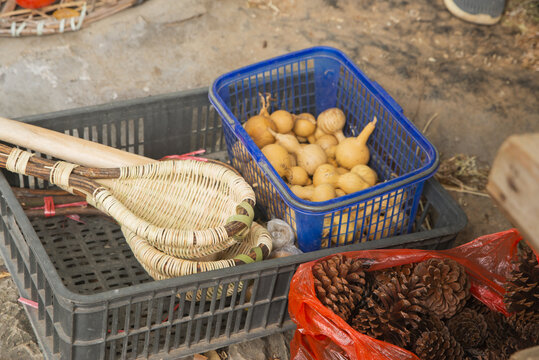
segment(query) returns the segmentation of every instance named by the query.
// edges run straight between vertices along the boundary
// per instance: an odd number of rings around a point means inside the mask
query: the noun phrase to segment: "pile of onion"
[[[276,109],[270,113],[270,96],[261,96],[261,109],[258,114],[249,118],[244,125],[246,131],[278,174],[284,179],[296,196],[314,202],[326,201],[334,198],[361,191],[375,185],[379,181],[375,171],[367,165],[370,155],[367,143],[369,137],[375,129],[376,119],[366,125],[357,137],[345,137],[343,130],[347,120],[343,110],[336,108],[330,108],[323,111],[316,117],[309,113],[292,114],[285,109]]]
[[[261,110],[245,122],[244,127],[256,145],[260,148],[266,159],[287,184],[292,192],[299,198],[313,202],[322,202],[364,190],[379,183],[379,177],[375,170],[369,166],[370,152],[367,143],[371,135],[375,131],[377,122],[376,117],[364,126],[358,136],[346,137],[343,130],[346,124],[346,114],[338,108],[325,109],[316,117],[308,113],[293,114],[284,109],[276,109],[270,113],[270,97],[261,97]],[[356,230],[363,229],[363,238],[374,240],[390,235],[390,228],[394,229],[404,223],[404,213],[401,209],[406,200],[406,193],[400,190],[367,201],[362,207],[353,211],[344,209],[339,216],[325,217],[323,239],[331,235],[333,242],[353,242],[358,234],[354,228],[346,225],[364,219],[364,226],[359,226]]]

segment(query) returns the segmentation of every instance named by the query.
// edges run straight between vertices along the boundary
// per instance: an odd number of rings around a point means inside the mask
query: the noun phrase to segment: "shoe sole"
[[[445,5],[449,11],[451,13],[455,16],[463,20],[473,23],[483,25],[493,25],[497,23],[501,19],[501,15],[497,17],[493,17],[489,15],[485,14],[471,14],[466,12],[461,9],[455,4],[453,0],[444,0]]]

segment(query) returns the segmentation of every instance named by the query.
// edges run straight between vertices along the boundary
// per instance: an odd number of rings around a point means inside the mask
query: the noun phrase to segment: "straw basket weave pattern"
[[[58,0],[49,6],[35,10],[23,8],[17,5],[15,0],[0,0],[0,36],[9,37],[34,36],[55,34],[78,30],[86,25],[112,15],[123,10],[143,2],[145,0],[87,0],[83,1],[69,0]]]

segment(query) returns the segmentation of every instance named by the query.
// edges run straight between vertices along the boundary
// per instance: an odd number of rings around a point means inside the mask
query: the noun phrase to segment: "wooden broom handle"
[[[39,127],[25,123],[0,117],[0,140],[58,158],[70,162],[88,167],[109,168],[113,168],[125,165],[137,165],[149,163],[155,160],[142,156],[117,149],[91,141],[82,139],[51,130]]]

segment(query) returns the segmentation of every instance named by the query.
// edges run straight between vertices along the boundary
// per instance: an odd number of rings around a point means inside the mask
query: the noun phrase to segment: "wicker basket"
[[[74,194],[85,196],[88,203],[114,218],[121,226],[127,241],[135,256],[150,275],[157,280],[224,268],[262,260],[271,253],[272,245],[269,233],[258,224],[252,227],[255,199],[254,192],[237,171],[230,166],[215,160],[198,161],[194,160],[174,160],[153,162],[142,165],[113,168],[89,168],[70,163],[41,158],[30,152],[0,144],[0,166],[16,173],[38,177]],[[223,292],[220,286],[216,292]],[[201,294],[197,293],[196,298],[200,298]],[[229,288],[227,294],[234,289]]]
[[[221,269],[262,260],[263,258],[262,247],[272,249],[272,241],[269,232],[262,226],[254,222],[247,236],[241,241],[219,254],[216,260],[206,261],[195,261],[187,260],[168,255],[153,247],[148,241],[125,229],[122,230],[130,247],[138,261],[150,276],[156,280],[160,280],[202,272]],[[191,300],[194,298],[198,301],[203,297],[202,290],[198,289],[194,297],[192,291],[186,294],[186,299]],[[226,289],[226,296],[232,296],[235,287],[232,282]],[[206,298],[209,299],[214,295],[214,287],[206,288]],[[217,292],[216,296],[221,297],[223,290],[223,286],[216,286]],[[245,285],[243,281],[238,284],[237,291],[241,291]],[[253,252],[257,257],[252,257]]]
[[[47,35],[79,30],[83,26],[106,17],[133,6],[141,3],[145,0],[88,0],[84,1],[68,0],[60,0],[50,5],[37,10],[25,9],[17,5],[15,0],[0,0],[0,36],[9,37],[13,37],[43,35]]]

